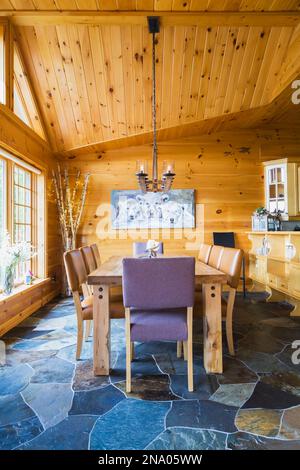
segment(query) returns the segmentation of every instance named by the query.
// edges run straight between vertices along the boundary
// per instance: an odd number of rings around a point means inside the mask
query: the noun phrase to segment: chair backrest
[[[224,272],[228,275],[228,280],[227,282],[229,286],[235,289],[238,287],[241,269],[243,257],[243,251],[240,249],[224,248],[221,260],[219,269]]]
[[[99,268],[101,264],[101,260],[100,253],[98,247],[99,246],[95,243],[96,244],[91,244],[90,246],[93,252],[93,253],[96,263],[97,268]]]
[[[89,274],[97,268],[97,266],[93,251],[91,247],[92,246],[83,246],[85,247],[81,247],[80,250],[82,254],[86,268],[87,273]]]
[[[199,262],[200,261],[206,264],[208,263],[210,254],[212,247],[211,245],[206,244],[202,243],[204,244],[201,244],[198,255]]]
[[[137,257],[138,256],[146,255],[147,253],[147,242],[135,242],[133,245],[133,256]],[[159,245],[158,254],[162,254],[164,253],[164,249],[163,242],[159,242]]]
[[[224,247],[213,245],[210,252],[208,263],[211,266],[217,269],[219,269],[220,265],[220,263]]]
[[[194,306],[195,270],[195,259],[191,257],[181,258],[159,258],[155,259],[127,258],[123,259],[123,295],[125,307],[130,307],[149,310],[190,307]]]
[[[214,245],[222,246],[224,247],[235,248],[235,239],[234,232],[213,232],[213,239]]]
[[[64,262],[66,270],[69,286],[72,292],[78,292],[82,284],[86,283],[87,279],[87,273],[83,257],[81,251],[76,249],[74,250],[68,251],[64,253]]]

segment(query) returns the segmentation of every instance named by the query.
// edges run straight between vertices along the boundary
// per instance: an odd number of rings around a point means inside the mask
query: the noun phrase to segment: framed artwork
[[[162,228],[195,228],[195,190],[172,190],[167,193],[143,193],[137,190],[126,190],[118,191],[114,190],[111,194],[112,218],[112,229],[139,229]]]

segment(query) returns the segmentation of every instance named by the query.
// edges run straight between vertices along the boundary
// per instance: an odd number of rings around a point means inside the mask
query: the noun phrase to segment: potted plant
[[[30,260],[35,254],[33,248],[30,243],[23,241],[15,243],[11,243],[10,235],[6,232],[3,237],[0,244],[0,255],[2,271],[1,273],[3,289],[4,295],[10,295],[13,289],[16,275],[16,269],[18,264]]]

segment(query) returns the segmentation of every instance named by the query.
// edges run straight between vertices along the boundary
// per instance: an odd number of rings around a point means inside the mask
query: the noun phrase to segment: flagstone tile
[[[257,382],[258,378],[257,374],[247,367],[244,363],[240,361],[236,358],[232,358],[224,355],[223,362],[223,374],[218,374],[217,378],[220,384],[233,384],[246,383],[250,383]]]
[[[274,439],[257,436],[241,432],[237,432],[239,433],[229,434],[227,442],[227,448],[231,450],[300,450],[300,440],[287,441],[280,439]]]
[[[55,357],[49,357],[51,358],[42,359],[31,363],[31,366],[34,370],[34,374],[31,379],[31,383],[71,383],[73,377],[74,371],[74,365],[69,362],[59,358]]]
[[[74,391],[86,391],[105,387],[110,385],[110,380],[108,376],[95,376],[93,369],[93,361],[94,360],[90,359],[86,361],[78,361],[76,365],[75,372],[72,387]]]
[[[251,410],[253,409],[247,410],[244,409],[239,411],[236,417],[235,424],[239,431],[250,433],[267,437],[276,437],[279,432],[281,422],[282,412],[275,410],[257,409]]]
[[[277,409],[285,409],[300,405],[300,397],[283,391],[269,384],[261,382],[258,382],[252,395],[248,401],[243,405],[243,408],[254,408]]]
[[[146,376],[153,375],[160,375],[161,373],[156,364],[154,358],[150,355],[142,355],[137,352],[134,361],[132,361],[131,366],[132,380],[136,377]],[[125,380],[126,376],[126,355],[125,351],[118,354],[114,367],[111,371],[110,376],[112,383],[120,382]]]
[[[48,429],[37,437],[29,442],[22,445],[17,448],[19,450],[45,450],[49,451],[64,450],[88,450],[89,440],[90,433],[93,427],[97,417],[93,416],[69,416],[58,424]]]
[[[11,395],[0,397],[0,427],[11,425],[15,424],[19,422],[30,418],[35,417],[35,413],[24,401],[21,395],[17,394],[18,395]]]
[[[87,391],[75,392],[72,407],[70,411],[70,415],[77,415],[81,414],[88,415],[101,415],[107,412],[113,408],[116,404],[125,399],[125,395],[119,390],[111,385],[101,389]]]
[[[187,429],[178,427],[167,429],[145,449],[150,450],[182,450],[186,451],[193,450],[226,450],[226,442],[227,434],[214,431],[205,430]]]
[[[290,393],[299,397],[300,399],[300,375],[293,372],[283,372],[281,373],[275,373],[271,375],[266,375],[261,378],[261,382],[272,386],[277,389]]]
[[[177,354],[175,350],[159,354],[154,354],[155,360],[159,368],[163,373],[171,375],[187,375],[187,361],[184,361],[183,357],[181,358],[177,358]],[[194,363],[193,361],[194,369],[194,374],[197,375],[204,372],[203,360],[201,356],[194,355]]]
[[[170,407],[170,403],[141,401],[132,399],[127,399],[118,404],[113,410],[98,419],[91,434],[91,450],[142,450],[160,434],[165,430],[165,417]]]
[[[280,353],[276,354],[276,357],[283,363],[288,366],[288,368],[294,371],[295,372],[300,374],[300,354],[296,351],[300,349],[299,348],[293,348],[292,345],[287,345]]]
[[[11,450],[20,445],[33,439],[41,433],[43,432],[43,428],[38,418],[34,416],[30,418],[22,420],[16,423],[7,425],[0,428],[0,450]]]
[[[185,399],[200,399],[204,400],[208,399],[212,396],[219,386],[217,376],[213,374],[207,374],[203,370],[202,372],[194,375],[194,391],[189,393],[188,388],[188,382],[187,375],[171,375],[171,389],[176,395]]]
[[[210,400],[230,406],[238,407],[242,407],[246,401],[250,398],[255,388],[256,383],[252,383],[248,384],[225,384],[220,386],[210,398]]]
[[[264,331],[254,327],[255,328],[251,328],[249,332],[245,337],[238,341],[238,349],[240,348],[247,349],[252,351],[273,354],[280,352],[284,346],[283,342],[271,336],[271,335]],[[238,350],[237,353],[238,356]]]
[[[200,428],[209,429],[231,433],[236,431],[237,429],[234,423],[238,408],[206,400],[192,400],[188,401],[177,401],[172,403],[172,408],[167,416],[166,423],[166,427],[179,427]]]
[[[55,425],[66,418],[72,405],[73,396],[73,392],[70,384],[52,384],[44,383],[38,384],[32,383],[22,392],[22,396],[25,401],[34,411],[40,420],[45,429]]]
[[[295,440],[300,440],[300,406],[298,407],[292,408],[288,410],[284,411],[282,421],[280,432],[280,437],[284,439]]]
[[[38,360],[47,358],[55,356],[55,355],[57,351],[53,350],[41,351],[20,351],[12,349],[8,349],[6,352],[6,364],[9,366],[15,366],[19,364],[27,363],[31,364],[30,363]]]
[[[132,389],[131,393],[126,396],[129,398],[135,398],[143,400],[154,401],[168,401],[181,399],[178,396],[174,395],[170,389],[170,381],[168,375],[164,375],[156,376],[158,375],[151,376],[146,376],[142,377],[134,377],[132,380]],[[126,382],[121,382],[114,385],[119,388],[122,392],[126,394]]]
[[[33,369],[27,364],[21,364],[14,366],[5,366],[0,368],[0,396],[15,394],[23,389],[29,384],[30,380],[34,373]]]
[[[279,360],[277,357],[270,354],[258,352],[253,351],[244,349],[238,349],[238,359],[245,363],[251,370],[257,373],[266,373],[281,372],[288,371],[288,366]]]

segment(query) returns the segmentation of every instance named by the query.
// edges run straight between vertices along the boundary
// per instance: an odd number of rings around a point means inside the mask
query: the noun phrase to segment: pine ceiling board
[[[1,0],[1,10],[14,10],[14,8],[11,2],[9,1],[11,0]]]
[[[14,9],[19,10],[36,10],[33,0],[10,0],[12,5]]]
[[[191,68],[190,98],[188,104],[187,114],[186,119],[189,121],[195,121],[196,118],[197,106],[199,95],[199,85],[201,81],[202,67],[203,62],[205,45],[206,29],[197,27],[196,30],[195,45],[193,54],[193,58]]]
[[[180,26],[174,28],[173,55],[172,73],[171,80],[172,80],[171,85],[172,88],[171,93],[170,109],[168,125],[174,125],[178,123],[180,102],[180,96],[182,80],[183,60],[184,52],[184,48],[185,28]]]
[[[64,94],[60,83],[56,74],[56,70],[50,48],[55,41],[55,34],[56,36],[55,28],[48,27],[45,35],[45,28],[36,25],[35,30],[40,56],[40,61],[42,62],[44,70],[46,74],[49,85],[49,93],[53,96],[54,100],[53,100],[57,113],[64,140],[65,145],[72,145],[73,137],[76,131],[74,124],[74,118],[67,105],[67,98]]]
[[[268,42],[271,30],[270,28],[266,28],[262,29],[258,27],[254,29],[257,31],[257,41],[255,50],[253,52],[253,57],[252,64],[247,73],[248,77],[245,90],[241,107],[241,110],[246,110],[250,108],[253,95],[255,91],[256,85],[257,80]]]
[[[81,101],[77,87],[76,78],[73,64],[73,60],[69,42],[69,39],[67,29],[69,27],[60,25],[61,26],[56,27],[57,35],[58,42],[62,57],[63,63],[63,67],[69,92],[76,126],[77,130],[77,136],[80,142],[87,142],[86,133],[86,129],[88,121],[85,117],[84,110],[81,106]]]
[[[173,51],[174,29],[173,27],[165,27],[164,30],[164,40],[163,49],[164,53],[163,64],[163,77],[172,77]],[[172,89],[171,91],[170,81],[163,79],[162,85],[161,96],[161,126],[165,127],[169,121],[171,95]],[[151,98],[152,90],[150,96],[150,103],[147,99],[144,103],[151,106]],[[151,90],[151,80],[149,80],[149,85]]]
[[[156,91],[157,97],[157,127],[159,128],[161,127],[162,111],[162,90],[163,76],[162,78],[164,55],[163,51],[164,39],[164,28],[162,28],[159,36],[157,36],[156,59],[156,79],[157,87]],[[149,45],[150,47],[150,42]],[[149,57],[150,59],[150,54]]]
[[[76,0],[76,3],[75,1],[78,10],[86,10],[97,11],[98,9],[97,0]]]
[[[226,0],[209,0],[209,2],[207,8],[208,11],[223,11],[226,4],[227,3]]]
[[[217,115],[223,115],[224,103],[228,89],[228,86],[233,59],[239,30],[238,28],[228,28],[228,33],[224,55],[223,60],[222,69],[220,75],[218,89],[215,101],[214,114]]]
[[[153,83],[152,79],[153,75],[152,66],[152,40],[147,27],[143,27],[142,32],[142,48],[139,52],[140,55],[138,60],[142,61],[143,79],[143,104],[144,126],[145,130],[149,130],[152,129],[152,99]],[[165,64],[168,60],[167,56],[168,50],[166,45],[165,36],[166,32],[164,28],[164,35],[160,39],[160,44],[158,52],[160,57],[162,48],[164,51],[164,57],[162,65],[165,71]],[[160,99],[160,114],[159,112],[160,119],[162,119],[161,114],[163,107],[163,99],[161,94]],[[130,106],[128,98],[126,102],[128,106]],[[173,44],[171,38],[169,46]],[[161,92],[162,94],[162,87],[159,82]],[[133,106],[136,106],[133,101]],[[134,60],[136,60],[134,56]]]
[[[252,64],[253,56],[253,52],[255,49],[258,39],[260,31],[256,28],[250,28],[245,48],[245,51],[242,62],[240,65],[240,69],[239,76],[236,82],[236,86],[233,100],[231,108],[231,112],[240,111],[242,104],[245,92],[248,82],[248,75],[247,73],[250,69]]]
[[[101,120],[101,124],[103,135],[104,140],[109,140],[111,137],[111,133],[112,125],[107,102],[107,93],[108,87],[106,82],[105,77],[103,54],[101,43],[99,35],[99,26],[89,26],[89,32],[91,48],[91,54],[93,63],[95,78],[95,83]]]
[[[206,37],[205,52],[202,72],[200,85],[198,106],[197,113],[197,119],[205,119],[205,107],[210,84],[210,75],[212,70],[212,66],[213,60],[216,44],[216,40],[218,32],[218,28],[208,28],[207,30]]]
[[[90,109],[91,117],[91,123],[93,130],[93,135],[94,140],[98,139],[103,140],[103,135],[101,123],[100,107],[100,103],[98,102],[98,98],[96,86],[96,80],[94,71],[93,60],[91,52],[91,49],[89,33],[89,27],[82,25],[78,25],[78,35],[80,43],[80,47],[82,60],[83,72],[83,76],[85,77],[87,94],[88,100],[88,104]]]
[[[204,11],[207,9],[209,2],[209,0],[191,0],[190,9],[190,11]]]
[[[185,122],[188,118],[188,111],[190,98],[191,94],[192,78],[192,70],[193,58],[195,50],[196,30],[196,26],[191,28],[186,28],[185,39],[185,43],[184,60],[182,72],[182,84],[180,98],[179,122]]]
[[[266,77],[264,89],[261,95],[260,106],[272,101],[272,96],[274,89],[274,83],[276,83],[279,74],[287,52],[288,46],[290,42],[293,32],[293,28],[281,28],[281,32],[278,41],[272,60],[272,63],[268,71],[267,77]]]
[[[77,9],[77,7],[76,0],[55,0],[55,3],[57,7],[57,10],[61,10],[70,11],[74,10],[75,12]]]
[[[98,0],[98,6],[99,10],[104,11],[109,11],[118,10],[118,0]]]
[[[191,0],[173,0],[172,6],[172,10],[175,11],[189,11],[191,4]]]
[[[134,87],[135,123],[134,129],[134,133],[139,133],[143,132],[145,123],[144,111],[143,94],[143,64],[141,60],[139,51],[142,51],[143,43],[143,31],[141,27],[133,25],[132,28],[132,39],[133,61],[133,74],[135,87]],[[151,115],[151,108],[146,111]]]
[[[256,84],[250,107],[258,107],[262,99],[265,83],[267,77],[269,72],[276,46],[278,42],[278,38],[279,34],[278,28],[272,28],[268,41],[266,49],[261,65],[259,72],[256,79]]]
[[[172,6],[173,0],[154,0],[154,10],[167,11],[172,10]]]
[[[55,0],[32,0],[36,9],[39,10],[47,10],[51,11],[53,10],[57,10],[57,5],[55,4]]]
[[[87,86],[87,81],[88,77],[85,76],[85,72],[80,41],[78,28],[77,26],[69,25],[67,28],[69,44],[70,48],[71,56],[71,61],[74,68],[74,75],[76,79],[76,83],[78,92],[78,98],[80,102],[80,106],[82,111],[83,120],[85,124],[86,139],[89,141],[93,141],[94,137],[93,119],[90,105],[89,100]]]
[[[214,51],[214,55],[213,60],[210,76],[208,93],[206,98],[205,107],[205,116],[206,118],[214,116],[214,112],[215,108],[216,100],[218,96],[218,90],[220,82],[220,78],[223,64],[224,64],[224,55],[228,37],[228,27],[219,27],[218,34]]]
[[[64,140],[54,102],[54,97],[51,91],[43,65],[38,53],[37,39],[35,31],[33,27],[17,28],[17,35],[23,58],[33,87],[36,93],[37,98],[39,101],[45,124],[48,125],[48,134],[53,150],[59,150],[66,148],[64,145]]]
[[[146,11],[150,11],[153,10],[154,6],[154,0],[136,0],[136,10]]]

